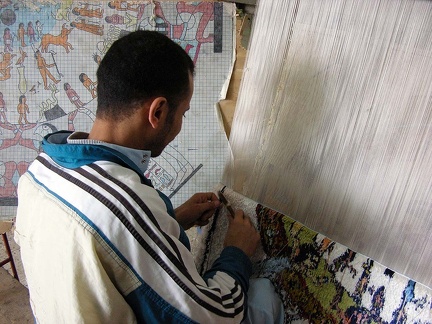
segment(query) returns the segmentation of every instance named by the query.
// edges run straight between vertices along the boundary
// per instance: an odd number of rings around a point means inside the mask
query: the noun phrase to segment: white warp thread
[[[240,194],[292,217],[314,230],[428,286],[432,286],[431,264],[432,260],[432,93],[432,2],[411,0],[327,0],[259,1],[254,21],[253,31],[233,123],[230,139],[233,156],[227,164],[222,182]]]

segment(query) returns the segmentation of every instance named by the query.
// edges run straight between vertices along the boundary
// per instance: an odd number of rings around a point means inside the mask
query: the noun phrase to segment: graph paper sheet
[[[190,110],[186,115],[182,131],[161,156],[151,161],[146,177],[151,179],[155,187],[170,196],[175,207],[196,192],[211,190],[220,179],[226,158],[228,142],[218,121],[215,103],[224,96],[224,87],[231,72],[233,63],[235,5],[220,2],[128,1],[81,2],[83,1],[0,1],[0,8],[0,175],[0,218],[14,217],[17,203],[17,181],[40,151],[42,137],[56,130],[89,131],[94,120],[97,102],[97,89],[96,71],[100,60],[114,41],[123,35],[138,29],[161,31],[181,45],[196,63],[195,90]]]

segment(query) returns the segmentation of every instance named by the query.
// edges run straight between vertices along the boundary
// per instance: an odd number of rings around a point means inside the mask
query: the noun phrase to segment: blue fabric
[[[203,277],[206,280],[214,276],[215,272],[220,271],[226,272],[238,282],[241,286],[243,291],[247,291],[249,287],[249,282],[248,278],[252,275],[252,264],[250,260],[246,254],[240,249],[236,247],[232,246],[228,246],[223,249],[220,256],[213,264],[210,270],[205,273]]]
[[[269,279],[265,278],[250,279],[250,287],[248,291],[248,305],[246,318],[242,322],[242,324],[284,324],[284,309],[283,304],[272,283]]]
[[[144,282],[140,287],[126,296],[126,300],[134,311],[138,323],[196,323],[168,303],[146,284]]]
[[[61,131],[44,136],[42,144],[42,150],[46,153],[57,163],[62,166],[68,168],[77,168],[101,160],[113,162],[133,170],[138,174],[144,184],[152,186],[150,180],[145,177],[138,166],[131,160],[123,154],[111,148],[102,145],[86,144],[67,144],[67,138],[73,133],[70,131]]]

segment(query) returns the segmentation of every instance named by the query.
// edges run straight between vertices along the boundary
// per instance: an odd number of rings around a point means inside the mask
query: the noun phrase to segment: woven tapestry
[[[261,235],[261,246],[252,258],[254,266],[254,277],[266,277],[272,281],[285,306],[286,323],[432,323],[432,293],[431,289],[395,272],[379,263],[306,227],[293,219],[291,215],[285,215],[255,202],[225,187],[224,194],[235,209],[240,208],[251,218]],[[226,208],[221,208],[207,227],[203,228],[200,237],[201,243],[198,247],[196,260],[201,272],[205,272],[222,250],[224,235],[228,225]]]

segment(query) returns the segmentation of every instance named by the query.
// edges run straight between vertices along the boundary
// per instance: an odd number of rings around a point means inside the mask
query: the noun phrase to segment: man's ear
[[[168,103],[165,97],[158,97],[154,99],[153,99],[150,105],[149,110],[149,116],[148,114],[149,121],[153,128],[155,129],[164,124],[164,122],[168,113]]]

